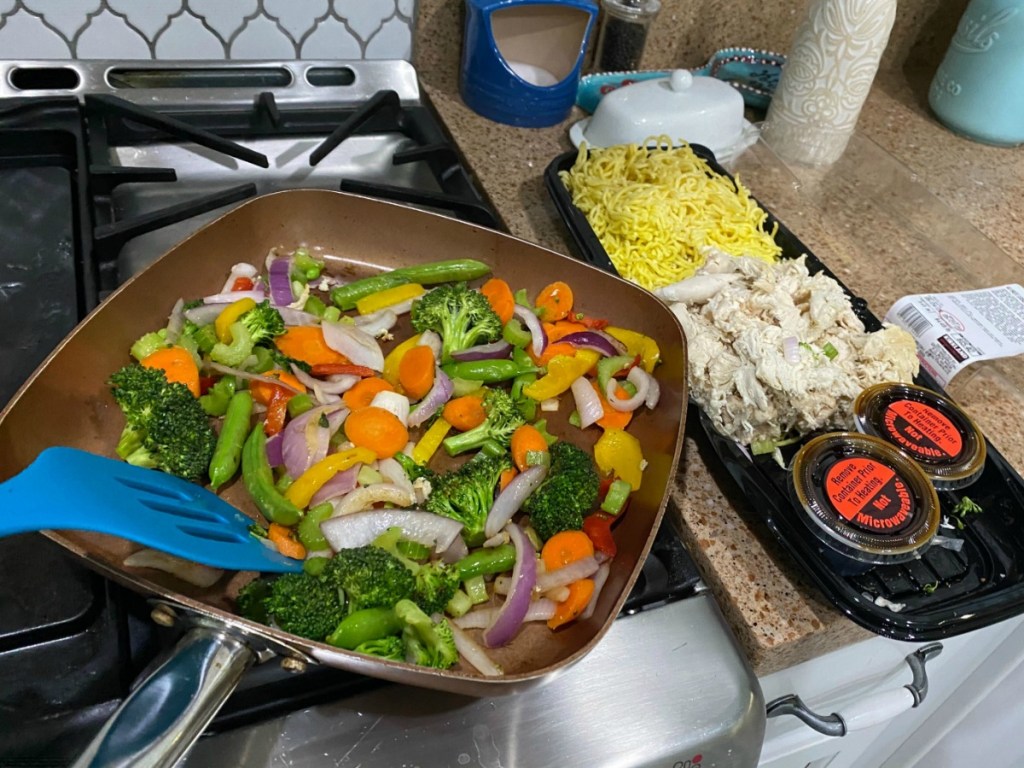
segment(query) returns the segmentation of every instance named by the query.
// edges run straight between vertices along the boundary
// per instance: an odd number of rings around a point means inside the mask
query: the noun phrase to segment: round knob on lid
[[[693,74],[687,70],[681,69],[673,70],[670,76],[670,88],[674,91],[684,91],[690,88],[693,83]]]

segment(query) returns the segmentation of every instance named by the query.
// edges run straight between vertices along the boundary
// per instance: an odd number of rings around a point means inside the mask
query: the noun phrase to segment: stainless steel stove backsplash
[[[144,0],[0,0],[0,58],[5,59],[355,59],[411,59],[417,0]]]

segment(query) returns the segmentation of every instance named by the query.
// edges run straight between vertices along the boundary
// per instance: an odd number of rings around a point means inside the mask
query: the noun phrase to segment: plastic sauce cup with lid
[[[855,400],[854,413],[857,430],[881,438],[918,464],[938,491],[963,488],[976,480],[984,470],[986,458],[986,441],[981,431],[966,413],[947,397],[927,388],[903,383],[883,383],[865,389]]]
[[[940,508],[936,492],[928,478],[916,463],[879,438],[854,432],[837,432],[816,437],[804,445],[795,456],[791,477],[792,489],[802,511],[801,517],[814,537],[823,545],[826,559],[842,576],[860,573],[878,565],[906,562],[920,556],[937,532],[940,519]]]

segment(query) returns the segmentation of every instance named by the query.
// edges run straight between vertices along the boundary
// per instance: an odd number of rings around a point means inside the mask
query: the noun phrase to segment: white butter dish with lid
[[[569,132],[571,141],[578,148],[585,142],[590,147],[601,148],[623,144],[640,144],[653,137],[668,136],[672,141],[703,145],[712,151],[720,162],[727,162],[756,141],[758,131],[744,116],[744,101],[742,95],[730,85],[714,77],[696,76],[686,70],[674,70],[669,77],[642,81],[619,88],[603,97],[592,116],[572,125]]]

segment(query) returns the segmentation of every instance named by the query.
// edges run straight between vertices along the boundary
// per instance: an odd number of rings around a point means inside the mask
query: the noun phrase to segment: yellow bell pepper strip
[[[385,359],[382,377],[390,384],[394,387],[398,387],[399,383],[399,367],[401,360],[405,353],[418,344],[422,334],[416,334],[398,345],[388,353]]]
[[[418,465],[426,465],[440,446],[443,440],[451,429],[452,425],[442,418],[437,418],[412,450],[412,458]]]
[[[417,297],[425,293],[425,288],[417,283],[408,283],[381,290],[359,299],[355,303],[357,312],[361,315],[366,315]]]
[[[600,354],[591,350],[577,349],[575,356],[556,356],[547,364],[547,373],[536,381],[523,387],[522,393],[537,401],[542,401],[556,397],[567,391],[575,380],[589,371],[600,358]]]
[[[329,480],[336,474],[349,468],[358,463],[369,463],[375,461],[377,457],[373,452],[365,448],[355,447],[328,456],[312,466],[296,479],[285,492],[285,498],[300,509],[306,507],[316,492]]]
[[[231,303],[224,309],[220,313],[215,320],[215,330],[218,340],[226,345],[232,341],[232,335],[229,327],[240,318],[244,314],[256,306],[256,302],[251,298],[247,297]]]
[[[594,459],[600,471],[604,474],[610,474],[628,483],[635,492],[641,485],[642,474],[645,462],[638,439],[621,429],[607,429],[594,445]]]
[[[652,373],[655,367],[660,361],[660,348],[655,340],[639,332],[612,326],[608,326],[603,330],[626,346],[628,355],[633,356],[639,355],[644,370],[648,373]]]

